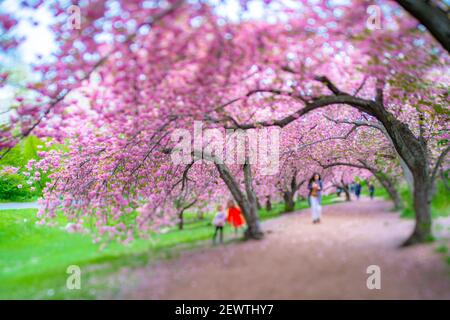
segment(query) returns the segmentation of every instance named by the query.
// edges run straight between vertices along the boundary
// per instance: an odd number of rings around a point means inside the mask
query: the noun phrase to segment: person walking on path
[[[336,189],[336,193],[337,197],[340,197],[343,190],[341,187],[337,187]]]
[[[355,194],[358,200],[359,200],[361,192],[361,187],[362,189],[361,183],[357,182],[355,185]]]
[[[216,239],[218,234],[221,234],[219,235],[220,241],[220,243],[223,243],[223,229],[225,225],[227,217],[222,205],[217,206],[217,212],[213,220],[213,225],[215,226],[215,230],[213,238],[213,244],[216,244]]]
[[[235,230],[235,234],[237,234],[239,228],[244,225],[245,221],[243,216],[239,207],[235,205],[233,199],[228,202],[227,208],[228,206],[227,219],[228,223],[229,223],[233,226]]]
[[[321,213],[321,192],[323,188],[323,185],[321,179],[320,174],[316,173],[315,172],[309,181],[308,185],[309,195],[309,201],[311,208],[312,216],[313,224],[320,223]]]
[[[353,181],[352,183],[350,183],[348,188],[350,193],[354,193],[355,189],[355,185]]]

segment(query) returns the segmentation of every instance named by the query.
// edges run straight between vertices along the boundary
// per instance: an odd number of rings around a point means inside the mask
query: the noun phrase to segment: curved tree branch
[[[441,45],[450,53],[450,20],[446,12],[437,6],[433,4],[433,1],[415,0],[397,0],[395,1],[413,16],[428,29],[428,30]]]
[[[450,146],[448,146],[448,147],[444,149],[438,158],[432,172],[430,184],[433,185],[437,175],[439,168],[447,155],[450,151]]]

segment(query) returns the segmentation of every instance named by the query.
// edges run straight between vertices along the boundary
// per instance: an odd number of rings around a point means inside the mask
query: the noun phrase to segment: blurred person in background
[[[310,180],[308,184],[309,196],[309,202],[311,207],[312,219],[314,224],[320,223],[321,215],[321,192],[323,188],[323,184],[319,173],[314,173]]]

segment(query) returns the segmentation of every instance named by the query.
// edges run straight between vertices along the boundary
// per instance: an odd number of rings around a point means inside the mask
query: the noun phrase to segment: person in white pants
[[[311,204],[312,214],[313,223],[320,223],[321,213],[322,210],[319,197],[313,196],[311,196],[310,199]]]
[[[322,209],[321,208],[321,193],[323,186],[321,179],[320,174],[316,173],[314,173],[308,184],[309,194],[309,202],[311,207],[313,224],[314,223],[320,223]]]

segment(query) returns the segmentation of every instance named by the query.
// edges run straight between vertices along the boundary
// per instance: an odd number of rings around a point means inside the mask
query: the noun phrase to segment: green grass
[[[441,244],[437,246],[435,250],[436,252],[443,255],[445,261],[449,266],[450,264],[450,252],[449,248],[447,244]]]
[[[87,235],[70,233],[58,227],[52,228],[35,224],[36,220],[35,215],[37,209],[24,209],[20,210],[5,210],[0,212],[0,299],[7,299],[23,298],[27,299],[70,298],[95,298],[97,291],[112,289],[103,280],[98,284],[90,284],[90,280],[104,276],[123,266],[131,267],[144,264],[152,257],[167,257],[175,252],[169,250],[179,244],[192,245],[199,241],[212,237],[212,228],[209,224],[209,216],[204,221],[187,224],[185,230],[179,231],[175,229],[163,234],[155,235],[149,240],[138,239],[128,246],[116,243],[109,244],[104,250],[100,250],[100,245],[92,243],[91,237]],[[82,290],[67,290],[64,285],[67,278],[66,270],[68,266],[73,264],[81,267],[82,273]]]
[[[0,198],[0,202],[22,202],[33,201],[42,195],[42,188],[48,180],[47,174],[44,174],[41,170],[41,180],[37,183],[32,184],[37,189],[33,192],[27,182],[28,178],[22,174],[26,170],[25,167],[29,160],[33,159],[38,160],[38,151],[48,151],[43,141],[34,136],[28,136],[10,150],[0,161],[0,172],[4,166],[12,166],[19,169],[18,174],[0,173]],[[23,187],[20,189],[17,187],[20,183]]]
[[[448,253],[449,250],[447,246],[443,244],[439,245],[436,249],[436,252],[445,254]]]
[[[61,227],[49,227],[36,224],[36,209],[0,210],[0,299],[94,299],[103,291],[114,292],[117,288],[115,284],[109,284],[111,274],[123,267],[135,267],[144,265],[150,260],[170,258],[177,255],[180,251],[206,245],[211,245],[209,241],[212,237],[214,230],[211,224],[212,214],[205,214],[203,219],[199,220],[195,214],[189,212],[185,213],[185,225],[184,230],[178,230],[175,226],[164,233],[152,235],[151,239],[138,239],[127,245],[111,243],[101,251],[99,244],[94,244],[90,235],[75,233],[68,233]],[[81,290],[68,290],[65,285],[68,275],[66,271],[69,265],[78,265],[81,269]],[[273,218],[281,215],[285,204],[275,203],[271,212],[261,208],[259,215],[261,220]],[[225,240],[229,242],[240,240],[241,235],[236,237],[230,227],[225,227]],[[339,202],[334,196],[323,196],[323,205]],[[306,201],[296,202],[296,210],[302,209],[308,206]],[[65,225],[65,218],[60,218],[59,225]]]
[[[431,210],[433,218],[441,216],[445,216],[446,217],[450,215],[450,192],[446,190],[444,185],[442,181],[438,181],[436,188],[436,192],[432,200],[431,206]],[[401,213],[401,217],[410,219],[414,219],[414,213],[411,193],[407,185],[404,184],[398,187],[398,191],[400,195],[405,206]],[[379,197],[384,199],[390,201],[390,197],[384,188],[379,187],[375,189],[375,197]],[[363,188],[363,194],[368,196],[367,188]]]
[[[26,203],[38,201],[39,197],[35,197],[31,198],[29,197],[26,197],[22,198],[16,198],[12,200],[10,199],[0,199],[0,203],[9,203],[13,202]]]
[[[437,182],[436,188],[436,192],[432,200],[431,209],[432,217],[435,218],[442,216],[446,217],[450,215],[450,191],[446,190],[444,185],[441,180]],[[401,214],[402,218],[414,218],[414,213],[411,194],[410,190],[406,186],[402,186],[399,191],[403,200],[406,205]]]

